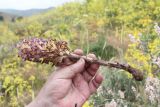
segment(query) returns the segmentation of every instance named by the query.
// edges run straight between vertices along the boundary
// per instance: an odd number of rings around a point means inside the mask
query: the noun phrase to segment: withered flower
[[[26,60],[36,62],[47,63],[52,62],[54,66],[55,65],[59,63],[61,63],[63,55],[69,53],[69,49],[67,45],[67,42],[65,41],[59,41],[51,39],[44,39],[36,38],[33,38],[29,39],[25,39],[21,42],[19,43],[17,47],[18,47],[19,51],[18,56],[22,58],[24,60]]]

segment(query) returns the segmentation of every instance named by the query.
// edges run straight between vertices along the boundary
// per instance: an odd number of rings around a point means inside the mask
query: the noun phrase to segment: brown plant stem
[[[94,64],[92,63],[98,64],[104,66],[112,67],[115,68],[122,69],[126,71],[127,71],[132,74],[132,76],[136,79],[134,80],[141,81],[143,80],[143,73],[139,70],[135,68],[133,68],[133,67],[129,65],[123,64],[116,62],[117,63],[111,62],[110,62],[102,60],[90,60],[89,58],[82,56],[75,56],[70,54],[66,56],[68,57],[68,58],[75,61],[80,60],[78,59],[83,58],[86,62],[90,63]]]

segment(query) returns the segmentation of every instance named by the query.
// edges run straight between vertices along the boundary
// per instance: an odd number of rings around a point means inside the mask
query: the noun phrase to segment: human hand
[[[66,59],[64,60],[64,64],[60,66],[57,70],[53,72],[44,86],[39,93],[35,100],[30,103],[27,107],[82,107],[82,106],[90,96],[90,95],[94,93],[100,85],[103,79],[101,75],[97,71],[99,67],[99,65],[97,64],[89,64],[85,62],[83,58],[80,59],[80,60],[73,64],[70,63],[74,63],[68,59]],[[83,55],[83,51],[79,49],[78,49],[73,52],[75,55],[79,55],[81,56]],[[86,56],[91,59],[96,59],[95,55],[94,54],[90,54]]]

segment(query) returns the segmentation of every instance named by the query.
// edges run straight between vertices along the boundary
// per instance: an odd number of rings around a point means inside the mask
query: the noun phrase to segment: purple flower
[[[130,39],[130,41],[134,43],[137,42],[136,38],[134,38],[136,37],[131,34],[128,34],[128,36]]]
[[[160,36],[160,26],[159,28],[158,23],[155,23],[155,24],[154,28],[156,33]]]
[[[154,64],[156,64],[160,69],[160,57],[153,57],[152,62]]]

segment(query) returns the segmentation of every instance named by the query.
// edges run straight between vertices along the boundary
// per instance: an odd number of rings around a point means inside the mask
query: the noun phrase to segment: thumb
[[[83,58],[80,59],[80,60],[73,64],[69,66],[67,66],[63,68],[58,70],[57,73],[56,78],[69,79],[73,78],[77,73],[79,73],[84,70],[85,62]]]

